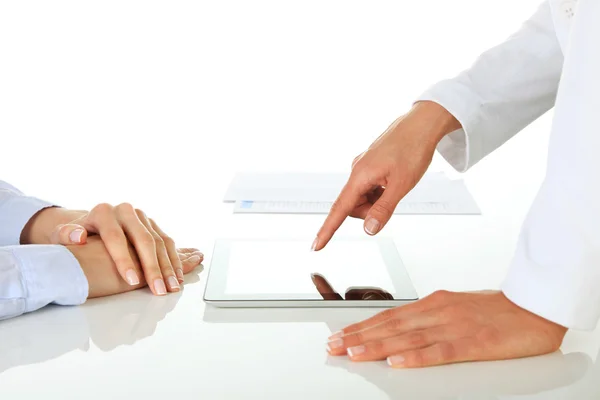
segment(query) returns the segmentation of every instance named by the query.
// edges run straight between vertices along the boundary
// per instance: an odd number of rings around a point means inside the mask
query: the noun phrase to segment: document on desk
[[[291,214],[327,214],[349,176],[342,174],[238,174],[232,183],[225,197],[226,202],[235,201],[234,213]],[[481,211],[462,180],[451,180],[441,173],[428,173],[414,189],[403,199],[395,210],[395,214],[446,215],[479,215]]]

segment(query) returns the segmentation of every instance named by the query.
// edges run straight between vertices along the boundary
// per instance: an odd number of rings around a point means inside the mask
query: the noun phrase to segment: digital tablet
[[[204,295],[205,302],[218,307],[391,307],[415,301],[418,297],[392,239],[386,238],[343,239],[335,238],[320,252],[310,252],[312,240],[292,239],[222,239],[216,241]]]

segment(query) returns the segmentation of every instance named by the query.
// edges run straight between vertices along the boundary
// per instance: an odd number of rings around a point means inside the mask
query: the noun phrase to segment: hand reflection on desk
[[[323,275],[314,272],[311,276],[312,281],[316,288],[324,300],[362,300],[366,301],[373,300],[394,300],[393,296],[383,289],[374,287],[352,287],[347,289],[344,298],[332,287]]]
[[[334,357],[327,357],[326,365],[347,370],[351,374],[358,375],[384,392],[391,399],[447,400],[452,399],[468,400],[473,399],[497,400],[509,397],[540,394],[544,400],[599,398],[590,394],[600,394],[597,390],[591,389],[592,385],[598,387],[596,383],[600,377],[600,359],[593,365],[589,356],[584,353],[574,353],[564,354],[557,352],[550,354],[536,357],[495,362],[466,363],[447,366],[398,371],[390,369],[385,362],[375,363],[356,363]]]
[[[91,340],[101,351],[111,351],[122,345],[132,345],[138,341],[154,334],[158,323],[166,317],[175,307],[184,292],[173,293],[168,296],[153,296],[145,289],[124,294],[92,300],[79,307],[50,306],[36,312],[0,322],[0,373],[17,366],[39,363],[56,358],[75,350],[89,351]],[[198,272],[186,275],[186,285],[199,281]]]
[[[469,400],[492,400],[531,395],[531,399],[557,400],[570,399],[600,399],[600,354],[597,354],[595,364],[587,353],[573,352],[566,354],[559,352],[537,357],[511,360],[460,364],[411,370],[390,369],[384,361],[367,363],[353,362],[348,359],[329,356],[324,352],[325,364],[333,368],[343,369],[351,374],[360,376],[386,394],[391,399],[448,400],[452,399]],[[252,324],[263,323],[275,324],[290,323],[324,323],[330,332],[337,331],[351,321],[356,319],[356,314],[371,313],[368,309],[290,309],[222,309],[206,306],[203,321],[210,323],[248,323]],[[344,388],[340,387],[338,393],[331,392],[331,397],[348,397],[344,392]]]

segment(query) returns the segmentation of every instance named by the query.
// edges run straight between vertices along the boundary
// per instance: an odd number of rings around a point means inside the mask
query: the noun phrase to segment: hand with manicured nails
[[[416,105],[409,113],[392,124],[367,150],[354,160],[350,177],[331,209],[312,246],[313,250],[318,251],[325,247],[334,234],[348,216],[365,219],[364,229],[368,235],[374,235],[381,231],[391,217],[401,199],[413,188],[422,177],[431,163],[436,146],[444,135],[461,127],[456,119],[439,105],[429,102],[423,102]]]
[[[23,231],[21,242],[25,244],[47,244],[82,245],[86,243],[89,235],[99,235],[115,263],[119,274],[125,282],[134,287],[145,281],[155,295],[166,295],[167,291],[175,292],[180,290],[180,285],[183,281],[184,268],[174,241],[161,230],[159,226],[142,211],[129,204],[125,203],[114,207],[108,204],[97,205],[90,211],[77,211],[58,208],[50,208],[43,210],[31,219]],[[203,261],[204,255],[192,248],[189,261],[197,265]],[[133,246],[140,261],[141,269],[135,268],[135,261],[129,250],[129,243]]]
[[[137,284],[133,285],[127,283],[123,280],[113,259],[109,252],[105,242],[98,236],[91,236],[85,245],[67,245],[66,247],[74,256],[78,261],[80,266],[87,278],[89,290],[88,294],[88,298],[102,297],[131,291],[146,286],[146,282],[143,277],[141,265],[135,249],[132,245],[127,245],[126,250],[132,261],[132,269],[142,277]],[[182,271],[185,275],[190,272],[200,265],[197,253],[197,249],[179,249],[177,255],[179,262],[182,267]]]
[[[350,326],[330,337],[327,348],[331,355],[347,355],[354,361],[388,360],[390,366],[409,368],[468,361],[505,359],[539,355],[555,351],[559,348],[567,329],[532,313],[514,304],[502,292],[484,293],[460,293],[438,292],[412,304],[387,310],[367,320]],[[364,230],[371,236],[381,231],[391,217],[401,199],[418,183],[431,163],[437,145],[445,135],[460,128],[460,123],[444,108],[432,102],[417,103],[408,114],[399,119],[362,154],[354,160],[350,177],[318,233],[312,247],[315,252],[325,247],[337,230],[348,216],[364,219]]]
[[[440,291],[411,304],[386,310],[369,319],[349,326],[329,338],[327,349],[331,355],[348,355],[352,361],[364,361],[387,360],[390,366],[400,368],[414,368],[461,362],[508,359],[546,354],[558,350],[566,333],[566,328],[536,315],[514,304],[500,292],[459,293]]]

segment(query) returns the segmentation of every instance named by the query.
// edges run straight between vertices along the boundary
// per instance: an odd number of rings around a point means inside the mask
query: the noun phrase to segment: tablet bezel
[[[418,296],[407,271],[401,259],[393,239],[384,237],[376,238],[337,238],[333,240],[346,241],[373,241],[377,243],[383,260],[395,291],[392,295],[400,295],[402,299],[386,300],[329,300],[315,299],[313,294],[295,294],[295,299],[284,299],[285,294],[270,293],[266,294],[242,294],[238,295],[225,293],[228,274],[229,260],[231,245],[237,242],[259,242],[270,241],[275,245],[279,242],[295,241],[302,240],[297,238],[277,238],[273,239],[239,238],[217,239],[215,243],[203,298],[206,303],[219,307],[371,307],[392,307],[418,300]]]

